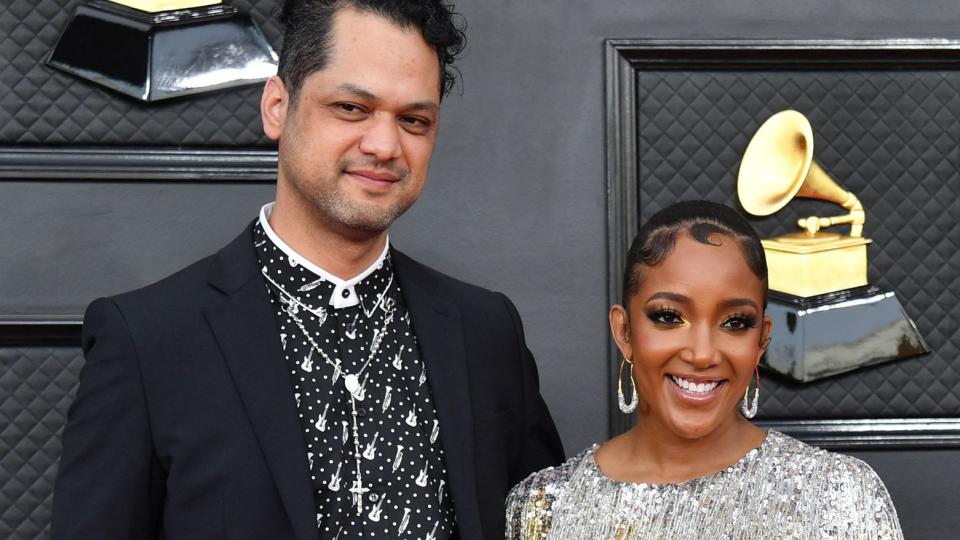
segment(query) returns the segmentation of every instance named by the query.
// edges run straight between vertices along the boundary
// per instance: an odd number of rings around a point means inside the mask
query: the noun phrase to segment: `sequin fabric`
[[[605,477],[594,462],[595,445],[561,465],[535,473],[512,489],[506,506],[506,539],[517,539],[612,539],[617,540],[640,539],[903,539],[898,519],[887,490],[877,475],[863,460],[814,448],[779,432],[770,431],[762,444],[745,455],[739,462],[718,473],[676,484],[638,484],[615,481]]]

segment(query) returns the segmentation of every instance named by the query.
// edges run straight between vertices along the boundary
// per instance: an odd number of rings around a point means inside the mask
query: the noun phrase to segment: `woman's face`
[[[650,420],[680,437],[690,439],[703,437],[720,428],[734,425],[738,418],[737,408],[762,353],[760,343],[769,334],[770,322],[763,314],[763,284],[749,268],[738,242],[727,235],[715,234],[708,238],[713,245],[701,244],[682,231],[678,236],[675,247],[662,263],[654,267],[643,267],[639,289],[630,300],[629,315],[620,305],[611,308],[610,321],[614,337],[623,355],[634,362],[634,376],[640,401],[639,412],[643,421]]]

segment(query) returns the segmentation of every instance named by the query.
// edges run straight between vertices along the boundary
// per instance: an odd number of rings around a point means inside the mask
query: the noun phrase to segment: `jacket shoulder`
[[[490,302],[502,305],[506,297],[501,293],[456,278],[424,264],[397,250],[393,250],[392,255],[397,266],[399,273],[410,278],[427,288],[433,288],[459,300],[478,302]]]
[[[117,295],[109,298],[123,311],[148,308],[167,315],[185,308],[202,306],[212,299],[221,297],[220,292],[232,292],[257,275],[258,264],[253,239],[253,226],[255,222],[251,222],[241,234],[217,252],[201,259],[158,281],[135,290]]]
[[[112,296],[107,298],[118,306],[122,311],[137,310],[143,308],[147,308],[155,310],[161,309],[165,306],[172,306],[184,303],[193,303],[204,289],[208,288],[207,279],[215,254],[204,258],[170,275],[144,287]]]

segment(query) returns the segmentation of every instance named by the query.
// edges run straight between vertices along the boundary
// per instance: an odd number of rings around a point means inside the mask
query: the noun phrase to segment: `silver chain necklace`
[[[279,284],[267,275],[267,269],[263,266],[262,273],[265,278],[280,294],[281,305],[311,345],[311,349],[307,359],[314,351],[320,354],[333,369],[332,383],[336,384],[339,378],[343,376],[344,386],[350,397],[353,441],[356,479],[348,490],[352,495],[353,502],[356,506],[358,516],[363,516],[363,495],[371,490],[362,483],[360,442],[356,401],[364,401],[366,378],[361,382],[360,378],[364,373],[378,351],[388,327],[393,320],[396,309],[396,301],[392,298],[385,298],[393,282],[393,274],[369,313],[360,302],[361,309],[368,319],[373,315],[378,307],[382,307],[385,313],[384,321],[381,328],[375,329],[369,346],[367,358],[359,370],[354,373],[346,373],[342,370],[340,358],[331,359],[319,346],[305,327],[298,315],[300,307],[317,317],[321,327],[327,319],[327,312],[325,308],[311,308],[294,297]]]

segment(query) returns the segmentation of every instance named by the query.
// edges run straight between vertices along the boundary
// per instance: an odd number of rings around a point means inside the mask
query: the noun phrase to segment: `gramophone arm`
[[[822,228],[840,224],[851,223],[850,237],[861,237],[865,220],[865,213],[863,208],[856,196],[847,191],[848,198],[841,205],[850,211],[848,215],[829,217],[822,217],[812,216],[798,220],[798,226],[804,229],[808,235],[813,236]]]

